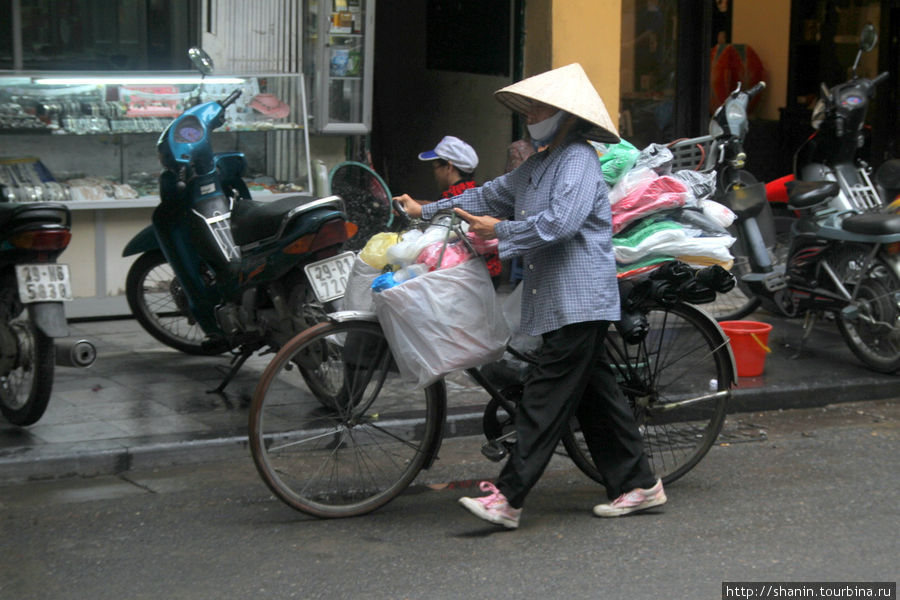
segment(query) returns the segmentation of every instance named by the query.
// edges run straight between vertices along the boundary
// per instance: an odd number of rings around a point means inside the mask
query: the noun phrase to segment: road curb
[[[134,470],[143,470],[240,459],[250,459],[247,437],[239,434],[173,442],[146,443],[115,448],[59,450],[28,449],[0,458],[0,481],[8,482],[73,477],[88,477],[119,474]],[[884,400],[899,397],[895,378],[884,379],[874,376],[847,386],[812,387],[801,383],[793,385],[760,386],[754,379],[742,380],[734,391],[728,410],[729,414],[784,409],[811,408],[846,402],[864,400]],[[444,433],[445,438],[481,435],[482,410],[470,407],[463,412],[448,415]]]

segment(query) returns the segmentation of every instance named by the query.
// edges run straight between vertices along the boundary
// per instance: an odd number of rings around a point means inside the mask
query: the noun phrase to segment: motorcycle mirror
[[[857,68],[863,53],[868,52],[875,48],[878,38],[878,36],[874,26],[870,23],[864,26],[860,34],[859,47],[852,69],[853,77],[856,78]]]
[[[860,35],[859,47],[862,52],[869,52],[873,50],[877,44],[878,36],[875,26],[870,23],[864,26]]]
[[[188,54],[191,61],[195,68],[204,76],[213,74],[214,64],[212,59],[205,51],[198,47],[193,47],[189,49]]]

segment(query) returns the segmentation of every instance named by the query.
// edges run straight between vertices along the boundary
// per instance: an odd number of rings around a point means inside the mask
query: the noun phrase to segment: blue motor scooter
[[[338,195],[315,200],[300,196],[291,196],[268,202],[254,201],[242,177],[247,165],[242,152],[213,153],[210,137],[213,131],[224,124],[225,111],[242,93],[238,89],[223,100],[204,102],[188,109],[165,128],[156,146],[163,169],[159,179],[160,204],[152,214],[152,223],[127,243],[122,256],[140,255],[127,274],[126,293],[131,310],[143,327],[162,343],[191,354],[216,354],[230,350],[234,355],[231,370],[216,390],[220,392],[252,353],[267,347],[276,349],[299,332],[324,319],[329,302],[341,296],[353,259],[353,252],[342,252],[344,243],[355,234],[357,227],[346,220],[344,202]],[[193,48],[189,55],[204,76],[212,72],[212,61],[201,49]]]

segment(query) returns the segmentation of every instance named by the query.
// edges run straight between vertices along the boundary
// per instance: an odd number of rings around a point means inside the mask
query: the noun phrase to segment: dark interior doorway
[[[481,13],[472,12],[484,1],[448,2],[444,0],[393,0],[378,4],[374,64],[373,128],[370,138],[372,161],[376,171],[384,178],[393,193],[408,193],[422,199],[435,199],[438,195],[431,168],[417,158],[419,153],[431,149],[446,135],[454,135],[471,144],[480,156],[475,178],[479,184],[502,173],[512,129],[512,114],[493,99],[493,91],[512,82],[515,69],[514,24],[514,0],[499,0],[477,26],[470,21]],[[449,52],[449,46],[440,41],[453,34],[456,45],[465,43],[468,52],[489,54],[476,64],[458,60],[459,56],[442,56],[440,51]],[[447,22],[445,11],[458,5],[464,9]],[[498,45],[497,39],[507,40]]]

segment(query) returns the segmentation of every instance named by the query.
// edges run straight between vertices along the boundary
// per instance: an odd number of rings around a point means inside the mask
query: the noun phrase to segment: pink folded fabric
[[[447,244],[440,265],[438,265],[438,260],[441,256],[441,252],[444,247],[444,242],[435,242],[425,247],[420,253],[416,261],[429,267],[429,271],[448,268],[464,262],[470,258],[470,254],[462,244],[458,243]]]
[[[488,254],[496,251],[499,244],[499,240],[495,238],[494,239],[486,240],[478,236],[472,232],[467,232],[467,236],[472,244],[473,248],[480,254]]]
[[[689,196],[688,188],[684,183],[674,177],[666,176],[662,176],[637,187],[621,200],[612,206],[613,220],[613,233],[617,233],[634,220],[662,210],[678,208],[684,205]]]

